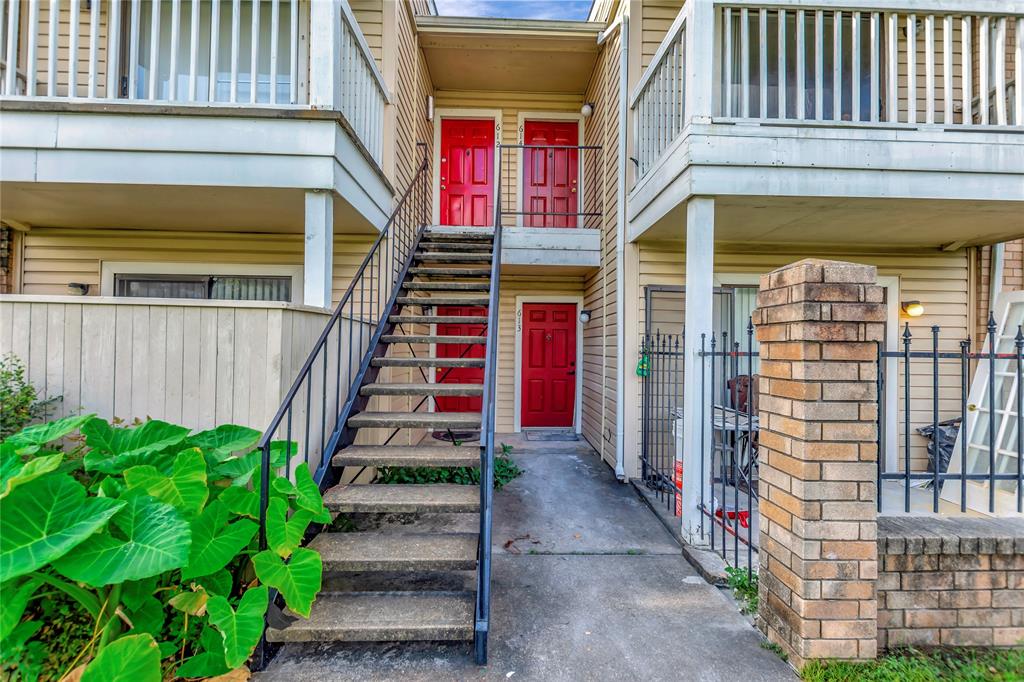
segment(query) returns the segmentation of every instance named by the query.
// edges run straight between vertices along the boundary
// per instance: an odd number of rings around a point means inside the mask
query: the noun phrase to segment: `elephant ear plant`
[[[26,428],[0,442],[0,644],[3,672],[15,679],[37,679],[40,669],[17,659],[20,651],[51,651],[45,637],[59,638],[61,622],[43,622],[41,602],[55,595],[72,602],[91,630],[64,670],[50,670],[52,679],[80,676],[81,682],[141,681],[218,676],[243,667],[262,636],[270,588],[278,590],[290,611],[307,618],[321,585],[322,565],[318,552],[299,546],[310,523],[331,521],[307,464],[300,465],[289,477],[278,475],[286,460],[286,442],[273,442],[270,497],[266,525],[267,550],[258,549],[259,493],[251,488],[259,482],[262,454],[254,447],[261,434],[233,424],[194,434],[186,428],[155,420],[128,427],[114,426],[90,415],[71,417]]]

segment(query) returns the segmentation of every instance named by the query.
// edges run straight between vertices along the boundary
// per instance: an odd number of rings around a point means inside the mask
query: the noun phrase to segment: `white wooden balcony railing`
[[[1019,3],[982,0],[818,0],[812,3],[801,0],[696,0],[686,3],[633,94],[634,147],[639,179],[655,164],[693,115],[712,121],[745,121],[769,124],[881,126],[919,128],[925,126],[978,130],[1024,126],[1024,55],[1020,38],[1024,33],[1024,16]],[[692,22],[691,34],[709,32],[708,66],[686,73],[686,21]],[[707,96],[696,98],[704,109],[679,114],[689,88]]]
[[[42,99],[213,106],[237,106],[283,108],[331,108],[341,111],[364,147],[380,166],[383,143],[383,111],[388,99],[387,88],[348,4],[345,0],[196,0],[0,0],[0,96]],[[330,6],[330,25],[314,41],[310,25],[312,5]],[[313,69],[319,51],[335,67],[323,72]]]

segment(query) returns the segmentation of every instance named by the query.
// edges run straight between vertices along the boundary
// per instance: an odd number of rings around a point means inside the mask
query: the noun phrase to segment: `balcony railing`
[[[341,111],[361,143],[379,165],[383,148],[383,111],[389,95],[373,58],[346,0],[140,0],[14,0],[0,4],[0,96],[146,104],[291,108],[323,108]]]
[[[912,0],[871,2],[856,0],[803,2],[799,0],[695,0],[685,4],[630,99],[634,118],[634,154],[640,178],[647,174],[693,116],[716,121],[902,127],[940,126],[949,129],[986,129],[993,126],[1024,127],[1024,52],[1020,38],[1024,33],[1024,14],[1016,7],[986,0]],[[687,35],[699,35],[710,36],[692,53],[708,65],[687,75]],[[699,109],[688,105],[693,90]]]

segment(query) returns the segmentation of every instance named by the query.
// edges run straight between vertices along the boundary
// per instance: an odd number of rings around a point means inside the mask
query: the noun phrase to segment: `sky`
[[[591,4],[591,0],[436,0],[438,14],[446,16],[460,16],[535,19],[580,20],[586,20]]]

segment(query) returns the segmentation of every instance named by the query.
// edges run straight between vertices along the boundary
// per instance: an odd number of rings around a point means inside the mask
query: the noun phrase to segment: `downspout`
[[[996,300],[1003,287],[1004,266],[1005,254],[1005,243],[997,243],[992,246],[990,268],[989,295],[989,313],[993,313],[995,309]],[[985,318],[987,321],[988,317],[986,314]]]
[[[624,10],[620,30],[620,82],[619,86],[618,177],[616,235],[616,318],[618,371],[616,377],[616,477],[621,481],[627,480],[624,468],[625,452],[625,406],[626,374],[628,367],[625,356],[625,331],[623,323],[625,316],[625,302],[624,298],[625,276],[626,180],[628,170],[627,145],[629,101],[628,82],[628,57],[629,17]]]

